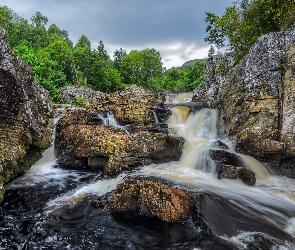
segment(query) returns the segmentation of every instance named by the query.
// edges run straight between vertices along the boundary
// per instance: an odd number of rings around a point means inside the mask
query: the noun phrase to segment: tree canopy
[[[226,8],[225,12],[222,16],[218,16],[213,13],[206,12],[206,21],[208,25],[206,30],[209,35],[204,39],[211,44],[213,44],[218,48],[227,47],[232,53],[237,64],[248,52],[250,48],[261,35],[271,32],[274,32],[287,29],[292,24],[295,22],[295,0],[240,0],[235,2],[234,2],[232,7]]]
[[[100,41],[96,48],[92,48],[91,42],[87,36],[81,35],[75,44],[69,39],[69,35],[67,31],[60,28],[55,24],[50,24],[48,18],[38,11],[28,20],[21,17],[12,10],[5,6],[0,6],[0,24],[5,30],[8,43],[15,53],[31,67],[36,79],[43,87],[47,89],[52,97],[55,101],[59,101],[59,94],[58,89],[65,85],[84,85],[103,92],[113,92],[124,89],[131,84],[135,84],[155,91],[166,90],[174,92],[185,91],[192,91],[196,85],[200,83],[204,73],[205,63],[197,61],[184,69],[174,68],[165,72],[162,63],[162,59],[160,53],[153,48],[148,48],[140,51],[134,50],[128,53],[122,48],[115,50],[112,61],[106,50],[103,41]],[[178,73],[180,77],[175,77]]]

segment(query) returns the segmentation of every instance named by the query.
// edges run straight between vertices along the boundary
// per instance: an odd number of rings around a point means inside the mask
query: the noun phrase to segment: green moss
[[[76,106],[80,107],[83,106],[85,103],[85,101],[83,97],[75,96],[77,97],[75,97],[68,103],[73,105]]]

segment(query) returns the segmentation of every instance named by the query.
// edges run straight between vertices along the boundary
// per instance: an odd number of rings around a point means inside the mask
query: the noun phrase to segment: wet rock
[[[68,168],[89,168],[98,171],[103,170],[106,176],[112,176],[123,170],[130,169],[143,164],[158,163],[167,162],[173,160],[179,160],[182,152],[182,148],[184,141],[181,137],[169,136],[165,134],[142,131],[135,132],[131,134],[127,134],[123,129],[116,127],[102,125],[100,119],[95,115],[95,111],[83,109],[78,109],[69,112],[59,120],[56,131],[57,131],[55,143],[58,161],[61,166]]]
[[[208,105],[206,103],[202,102],[185,102],[187,103],[182,103],[170,105],[174,107],[175,106],[184,106],[188,107],[190,111],[188,111],[194,113],[199,111],[204,108],[208,108]]]
[[[219,55],[208,60],[202,89],[197,88],[194,93],[193,100],[206,102],[212,108],[218,109],[220,117],[218,127],[219,134],[223,137],[230,137],[235,139],[240,152],[267,159],[276,159],[281,161],[293,159],[295,155],[294,140],[295,109],[294,98],[294,93],[295,79],[294,75],[295,31],[295,24],[290,29],[285,31],[267,34],[259,38],[247,54],[239,64],[229,70],[220,71],[218,67],[222,62],[232,66],[228,56],[221,56]]]
[[[225,143],[220,140],[216,140],[212,145],[212,147],[214,147],[224,149],[229,149],[229,148],[226,143]]]
[[[33,73],[30,67],[26,64],[11,51],[5,37],[5,30],[0,27],[0,122],[0,202],[2,201],[4,191],[3,184],[7,182],[18,174],[26,172],[32,164],[41,158],[41,154],[46,148],[50,147],[52,140],[53,118],[52,107],[48,92],[41,87],[34,79]]]
[[[236,153],[234,152],[230,152],[226,150],[220,149],[210,149],[209,153],[211,157],[216,163],[220,164],[224,164],[236,166],[244,166],[244,163],[240,156]]]
[[[241,167],[234,166],[232,165],[228,165],[224,164],[219,170],[217,174],[218,179],[226,178],[227,179],[239,179],[245,183],[246,184],[251,186],[255,185],[256,182],[255,173],[254,174],[251,170]]]
[[[111,212],[132,211],[138,211],[142,215],[157,217],[165,221],[174,222],[187,221],[192,211],[193,204],[193,200],[187,192],[173,187],[166,183],[162,183],[158,180],[139,178],[125,180],[124,183],[118,185],[109,207]]]

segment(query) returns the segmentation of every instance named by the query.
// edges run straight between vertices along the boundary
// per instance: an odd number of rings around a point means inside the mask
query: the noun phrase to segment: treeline
[[[295,21],[295,0],[239,0],[234,2],[232,7],[226,8],[224,15],[218,16],[213,13],[207,13],[206,21],[208,24],[206,31],[210,34],[204,40],[214,45],[218,48],[227,47],[232,53],[236,64],[248,53],[250,48],[261,35],[271,32],[285,30],[291,26]]]
[[[38,82],[48,90],[55,101],[59,100],[59,88],[66,85],[81,85],[91,87],[96,90],[109,93],[124,89],[131,84],[135,84],[155,91],[166,90],[173,92],[183,92],[192,91],[203,79],[205,63],[197,60],[195,64],[185,69],[173,68],[167,71],[163,68],[160,53],[154,49],[147,49],[140,51],[134,50],[127,54],[126,50],[121,48],[115,51],[112,61],[106,50],[101,40],[97,48],[93,49],[90,41],[85,35],[81,35],[76,44],[71,41],[67,31],[61,29],[55,24],[48,25],[48,18],[37,12],[33,15],[29,21],[19,16],[12,10],[5,6],[0,7],[0,25],[5,29],[8,42],[13,51],[29,65],[30,65]]]

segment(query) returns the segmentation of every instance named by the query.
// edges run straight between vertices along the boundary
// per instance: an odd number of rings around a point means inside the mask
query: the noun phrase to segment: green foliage
[[[173,68],[164,74],[160,53],[154,49],[148,48],[140,51],[134,50],[127,54],[126,50],[121,49],[114,51],[114,61],[112,62],[108,54],[102,41],[100,41],[97,49],[92,49],[90,40],[83,34],[74,46],[68,35],[67,31],[60,28],[55,24],[48,24],[48,18],[42,15],[42,13],[37,11],[29,21],[19,16],[12,10],[4,6],[0,6],[0,24],[6,31],[6,36],[9,44],[13,51],[32,68],[35,78],[44,88],[48,90],[54,101],[58,102],[60,98],[59,88],[67,84],[90,86],[94,89],[104,92],[113,92],[126,89],[128,85],[136,85],[156,91],[168,90],[175,92],[191,91],[203,80],[204,67],[205,63],[193,60],[182,68]],[[82,105],[82,100],[74,100],[76,105]]]
[[[215,70],[215,73],[219,73],[224,71],[228,71],[229,69],[229,67],[224,60],[220,60]]]
[[[115,50],[114,53],[113,57],[114,59],[114,68],[118,70],[120,73],[122,64],[123,59],[127,54],[126,50],[123,50],[121,47],[119,50]]]
[[[73,104],[72,105],[80,107],[84,105],[85,103],[85,101],[83,97],[75,96],[77,97],[75,97],[71,100],[69,104]]]
[[[131,84],[142,85],[143,83],[144,77],[143,72],[144,64],[140,52],[136,50],[133,50],[127,55],[123,58],[122,63],[121,70],[121,74],[123,78],[123,83],[131,85]]]
[[[32,24],[33,26],[38,27],[43,27],[47,24],[48,20],[48,18],[44,16],[38,11],[31,17]]]
[[[141,51],[140,50],[141,59],[142,57],[143,66],[142,70],[143,78],[143,86],[151,89],[152,87],[150,84],[152,77],[153,79],[157,78],[161,78],[163,74],[163,70],[160,53],[154,49],[146,49]]]
[[[271,32],[279,31],[287,28],[295,22],[295,7],[294,0],[243,0],[239,2],[239,6],[236,1],[232,7],[226,8],[224,15],[220,16],[220,17],[212,13],[206,13],[206,21],[208,24],[207,28],[208,36],[204,39],[211,44],[215,44],[219,48],[227,46],[233,53],[236,64],[247,54],[250,48],[261,35]]]

